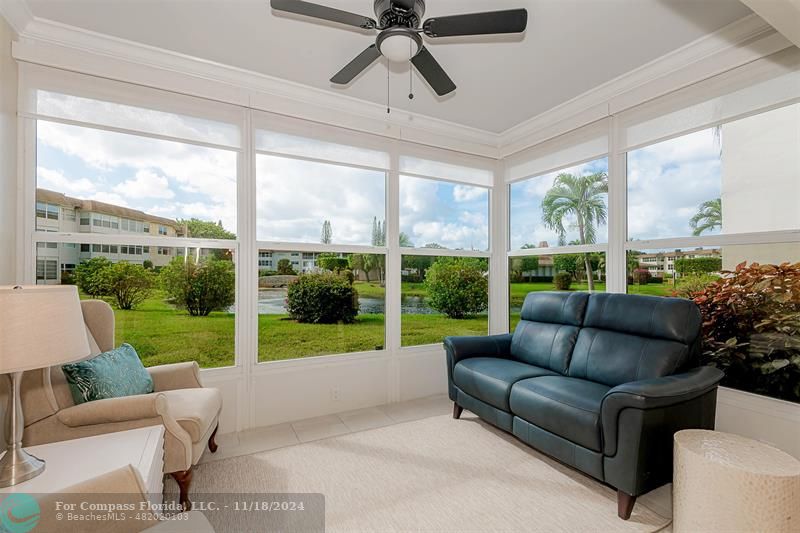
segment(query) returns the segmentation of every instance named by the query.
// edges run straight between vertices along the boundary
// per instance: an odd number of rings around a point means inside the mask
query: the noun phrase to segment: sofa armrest
[[[91,401],[60,410],[56,416],[61,423],[69,427],[75,427],[133,421],[152,418],[163,417],[167,415],[167,400],[164,395],[155,393]]]
[[[452,336],[444,338],[444,346],[446,354],[448,382],[448,393],[451,400],[456,401],[457,392],[453,379],[453,372],[455,365],[460,361],[472,357],[487,357],[508,358],[510,353],[512,334],[507,334],[487,336]]]
[[[477,356],[484,357],[496,357],[507,358],[510,354],[512,334],[500,334],[502,335],[480,336],[462,336],[458,337],[452,336],[444,338],[444,345],[448,356],[452,361],[453,366],[458,362],[464,359]]]
[[[716,387],[724,376],[723,372],[716,368],[708,366],[704,366],[693,369],[689,372],[658,378],[636,381],[622,384],[613,388],[607,392],[602,401],[602,407],[603,421],[614,419],[620,410],[625,408],[648,409],[663,407],[687,401],[703,394]]]
[[[718,369],[711,367],[699,367],[682,374],[627,383],[613,388],[606,393],[601,405],[601,412],[605,481],[615,487],[631,495],[641,494],[669,481],[672,474],[672,449],[674,433],[684,429],[714,429],[717,387],[724,374]]]
[[[171,390],[202,387],[199,377],[199,366],[197,362],[193,361],[185,362],[155,366],[147,368],[154,384],[154,392],[161,392]]]

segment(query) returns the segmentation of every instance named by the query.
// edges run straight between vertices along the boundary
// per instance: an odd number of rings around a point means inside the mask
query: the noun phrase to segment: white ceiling
[[[393,65],[391,76],[391,106],[484,130],[499,133],[751,13],[739,0],[427,0],[427,17],[525,6],[529,11],[529,25],[525,36],[428,39],[429,48],[459,86],[455,93],[439,99],[414,72],[414,101],[408,100],[409,70],[405,65]],[[336,92],[378,103],[387,103],[386,63],[375,64],[346,88],[330,85],[329,78],[374,40],[372,34],[355,29],[271,12],[268,0],[26,0],[35,16]],[[317,0],[323,4],[371,16],[373,0]]]

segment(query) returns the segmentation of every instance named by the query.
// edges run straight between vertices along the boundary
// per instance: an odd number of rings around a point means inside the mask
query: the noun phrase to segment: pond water
[[[287,293],[286,289],[259,289],[258,310],[259,314],[286,314],[285,303]],[[401,298],[401,309],[402,313],[413,314],[439,314],[427,305],[423,297],[415,296],[405,296]],[[365,314],[383,314],[385,311],[385,299],[366,297],[359,297],[359,312]]]

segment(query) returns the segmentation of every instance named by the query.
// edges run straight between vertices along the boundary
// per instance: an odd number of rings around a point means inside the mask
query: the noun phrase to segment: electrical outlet
[[[340,390],[341,389],[333,387],[335,388],[331,388],[331,400],[334,401],[339,401],[340,399]]]

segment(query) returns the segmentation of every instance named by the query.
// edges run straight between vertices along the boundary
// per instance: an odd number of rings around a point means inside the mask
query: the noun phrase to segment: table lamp
[[[9,385],[5,424],[7,448],[0,461],[0,487],[11,486],[35,477],[45,470],[45,462],[27,453],[22,447],[24,423],[20,397],[20,387],[24,371],[38,369],[67,363],[82,359],[91,354],[76,286],[60,286],[0,286],[0,374],[6,375]]]

